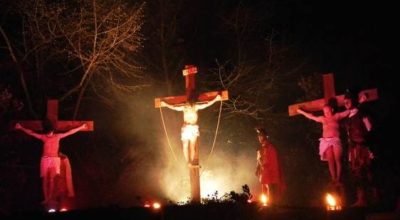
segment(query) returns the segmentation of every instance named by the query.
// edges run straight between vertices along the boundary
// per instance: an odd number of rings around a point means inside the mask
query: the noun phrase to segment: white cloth
[[[325,151],[331,146],[335,148],[337,147],[342,148],[340,138],[336,137],[332,137],[330,138],[321,138],[319,139],[320,143],[319,148],[319,154],[322,161],[326,161],[327,159],[325,156]]]
[[[182,141],[187,140],[189,140],[193,138],[197,138],[199,135],[199,126],[197,125],[193,125],[187,124],[183,126],[181,132],[181,139]]]

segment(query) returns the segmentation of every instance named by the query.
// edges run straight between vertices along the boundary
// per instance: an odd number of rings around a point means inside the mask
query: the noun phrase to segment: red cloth
[[[59,197],[60,196],[74,197],[75,196],[73,184],[71,166],[68,158],[64,155],[60,157],[61,159],[60,174],[57,179],[56,185],[57,187]]]
[[[277,152],[274,146],[269,143],[265,143],[257,152],[257,164],[258,162],[257,170],[259,176],[259,180],[261,184],[276,184],[281,192],[285,189],[285,183],[283,178],[283,174]]]

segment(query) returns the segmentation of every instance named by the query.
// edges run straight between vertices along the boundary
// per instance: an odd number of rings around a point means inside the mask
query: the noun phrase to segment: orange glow
[[[260,198],[260,202],[261,202],[263,206],[267,206],[268,204],[268,198],[265,194],[261,194]]]
[[[327,210],[339,210],[341,209],[340,202],[340,198],[333,195],[329,193],[327,193],[325,199],[327,206]]]
[[[207,157],[210,149],[205,145],[201,145],[205,150],[206,155],[200,155],[200,188],[201,198],[206,199],[214,196],[217,192],[218,199],[223,199],[224,194],[229,194],[231,191],[242,192],[242,187],[243,183],[248,183],[249,186],[258,186],[259,183],[257,178],[255,178],[249,170],[253,170],[254,166],[254,162],[253,159],[248,159],[255,155],[253,151],[242,155],[231,155],[230,153],[218,151],[219,147],[207,162]],[[171,157],[166,166],[164,165],[160,171],[161,179],[161,187],[163,195],[164,196],[173,202],[178,204],[184,204],[191,200],[191,190],[190,180],[188,175],[189,171],[182,155],[178,163]],[[183,149],[180,141],[173,148],[177,149],[175,153],[180,156],[179,150]],[[259,202],[259,194],[255,189],[254,191],[258,196],[252,199],[255,202]]]
[[[161,204],[157,202],[154,202],[153,205],[153,209],[160,209],[161,208]]]
[[[66,208],[62,208],[61,207],[60,212],[67,212],[69,210]]]
[[[150,208],[152,206],[150,204],[146,203],[144,205],[145,208]]]

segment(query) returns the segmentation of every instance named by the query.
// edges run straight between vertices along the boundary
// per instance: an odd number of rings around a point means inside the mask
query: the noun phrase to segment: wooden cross
[[[185,76],[186,95],[180,96],[176,96],[157,98],[155,100],[155,107],[160,109],[161,105],[161,100],[171,105],[175,106],[179,106],[184,105],[189,101],[193,101],[197,104],[206,103],[214,99],[217,95],[221,94],[221,100],[228,100],[228,90],[208,92],[200,94],[196,98],[196,100],[189,100],[194,97],[195,97],[196,93],[195,86],[195,74],[197,73],[197,69],[195,66],[187,65],[183,71],[183,76]],[[199,149],[198,142],[197,138],[195,142],[194,153],[194,158],[189,167],[191,188],[191,192],[192,202],[196,203],[200,202],[200,188],[199,165]]]
[[[298,108],[302,108],[306,111],[318,111],[322,110],[324,105],[332,98],[336,98],[336,99],[338,106],[343,106],[344,104],[344,95],[340,95],[336,96],[335,93],[334,80],[333,75],[332,73],[328,73],[323,75],[323,80],[324,98],[295,104],[289,106],[288,110],[289,112],[289,116],[293,116],[298,114],[297,111]],[[365,101],[370,101],[377,100],[378,98],[378,92],[376,88],[372,88],[374,89],[363,90],[359,92],[359,94],[363,93],[366,94],[367,100]]]
[[[79,126],[85,123],[87,124],[87,128],[86,128],[80,131],[93,131],[94,129],[94,125],[93,121],[68,121],[58,120],[58,100],[48,100],[47,103],[47,119],[51,122],[54,127],[55,131],[66,131]],[[42,125],[43,121],[39,120],[29,120],[27,121],[18,121],[22,126],[30,129],[36,131],[40,131],[44,130]]]

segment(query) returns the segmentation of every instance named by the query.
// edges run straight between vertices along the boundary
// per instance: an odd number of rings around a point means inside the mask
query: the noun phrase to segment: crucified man
[[[183,152],[186,160],[189,164],[193,164],[195,155],[195,147],[197,139],[199,135],[199,127],[197,124],[198,119],[198,115],[197,111],[204,109],[212,105],[217,101],[221,101],[221,95],[218,94],[214,99],[205,103],[196,103],[191,101],[187,101],[184,105],[177,106],[171,105],[162,100],[160,104],[162,108],[163,107],[167,107],[173,110],[178,111],[182,111],[184,115],[184,122],[181,131],[181,139],[183,146]]]
[[[42,183],[44,198],[43,204],[47,204],[52,198],[54,190],[54,181],[56,176],[60,174],[60,166],[61,162],[59,154],[59,143],[62,138],[66,137],[75,133],[79,131],[87,128],[87,124],[85,123],[78,127],[72,129],[63,133],[54,133],[55,129],[53,127],[50,123],[44,125],[45,134],[37,133],[29,129],[23,127],[20,123],[15,124],[15,129],[24,131],[23,132],[40,140],[43,142],[43,151],[40,166],[40,174],[42,178]]]

